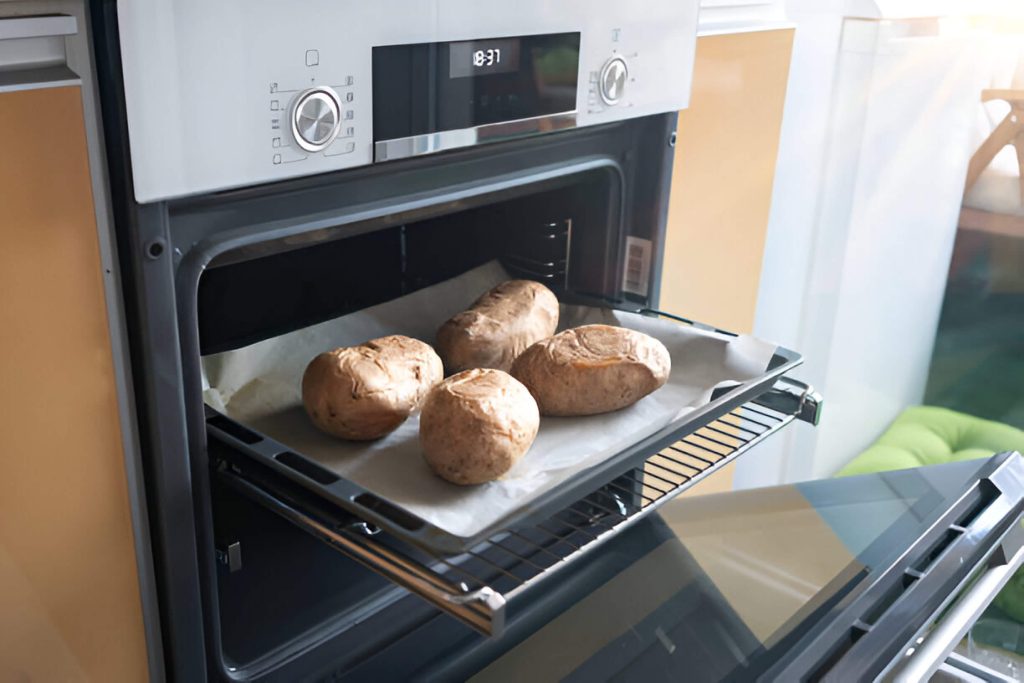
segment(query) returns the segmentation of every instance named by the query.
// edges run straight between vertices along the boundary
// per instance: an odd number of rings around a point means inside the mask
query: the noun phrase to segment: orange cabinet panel
[[[0,208],[0,377],[4,378],[0,399],[0,607],[0,681],[141,681],[147,679],[146,650],[115,382],[89,170],[80,89],[74,86],[0,93]]]
[[[661,284],[661,308],[734,332],[750,332],[753,326],[793,40],[793,29],[781,29],[698,37],[690,108],[680,112],[668,219],[664,271]],[[731,489],[732,465],[692,490],[701,493]]]

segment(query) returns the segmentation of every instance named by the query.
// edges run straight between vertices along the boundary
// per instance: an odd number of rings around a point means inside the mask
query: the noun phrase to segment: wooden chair
[[[994,234],[1024,237],[1024,203],[1024,90],[984,90],[981,95],[982,102],[999,100],[1007,102],[1011,108],[1009,112],[982,144],[972,157],[969,164],[965,189],[966,196],[1001,150],[1008,145],[1015,146],[1020,174],[1018,204],[1022,209],[1012,213],[988,211],[965,204],[961,213],[960,228]]]
[[[950,269],[950,278],[954,277],[966,268],[982,253],[987,253],[988,267],[987,281],[991,291],[1024,292],[1024,175],[1024,89],[1002,90],[991,89],[982,91],[981,102],[1004,101],[1010,105],[1010,110],[974,154],[969,162],[964,199],[959,220],[959,231]],[[1007,177],[1005,170],[988,169],[996,157],[1007,145],[1012,145],[1016,152],[1018,179],[1017,192],[1013,191],[1013,180]],[[987,184],[986,191],[970,193],[980,180]]]

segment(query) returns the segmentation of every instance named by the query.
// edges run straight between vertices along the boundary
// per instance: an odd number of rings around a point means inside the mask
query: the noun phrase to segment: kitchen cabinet
[[[63,49],[64,36],[78,28],[74,16],[0,20],[0,59],[24,54],[30,62],[0,73],[0,184],[3,193],[0,241],[0,374],[5,379],[0,398],[0,431],[4,436],[0,465],[0,681],[141,681],[147,678],[147,655],[121,421],[88,152],[81,82],[67,66],[33,66],[30,58]]]

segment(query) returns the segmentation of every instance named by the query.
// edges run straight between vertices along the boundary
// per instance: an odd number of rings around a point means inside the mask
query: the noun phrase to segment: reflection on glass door
[[[977,94],[975,130],[977,144],[970,161],[924,402],[956,411],[945,422],[958,430],[948,445],[952,457],[973,457],[1004,449],[1024,450],[1024,31],[1001,36],[988,86]],[[1019,571],[957,649],[978,662],[1018,679],[1024,671],[1024,573]]]
[[[979,127],[987,132],[971,160],[925,401],[1024,429],[1024,172],[1024,63],[1017,65],[1015,76],[979,93]]]

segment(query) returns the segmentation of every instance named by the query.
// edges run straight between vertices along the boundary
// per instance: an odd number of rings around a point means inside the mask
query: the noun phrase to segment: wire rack
[[[692,433],[550,517],[498,533],[467,552],[453,556],[438,555],[401,542],[346,513],[308,505],[291,497],[292,491],[272,490],[227,467],[222,472],[229,484],[373,570],[422,597],[486,635],[497,636],[504,631],[506,606],[589,554],[600,545],[796,419],[815,422],[820,399],[811,388],[786,379],[788,392],[777,390],[737,408]]]

